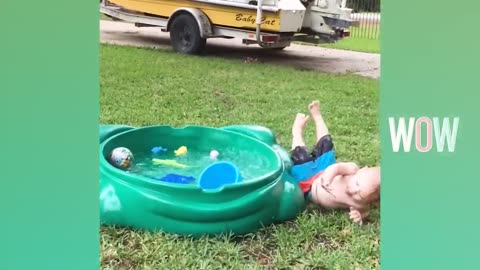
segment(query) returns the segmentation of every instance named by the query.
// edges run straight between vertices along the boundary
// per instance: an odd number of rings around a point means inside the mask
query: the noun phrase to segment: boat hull
[[[254,5],[252,8],[242,8],[237,6],[221,5],[195,1],[179,0],[151,0],[147,1],[131,0],[109,0],[109,2],[117,5],[129,10],[145,13],[168,18],[179,8],[196,8],[202,10],[207,16],[213,25],[236,28],[252,30],[256,29],[256,10]],[[265,10],[263,12],[261,30],[268,32],[296,32],[301,28],[304,16],[305,8],[300,4],[296,5],[298,1],[292,0],[287,7],[279,6],[276,12]],[[275,9],[271,7],[270,10]]]

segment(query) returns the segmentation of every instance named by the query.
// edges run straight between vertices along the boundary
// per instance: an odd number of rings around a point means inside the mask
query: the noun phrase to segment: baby
[[[360,168],[354,163],[336,163],[333,143],[327,127],[320,112],[319,101],[314,101],[309,104],[310,116],[307,116],[301,113],[297,114],[292,128],[292,150],[291,157],[293,161],[293,165],[290,173],[298,182],[306,196],[309,200],[326,208],[345,208],[350,210],[350,219],[357,223],[362,224],[363,219],[368,215],[368,209],[370,205],[379,202],[380,198],[380,167],[367,168],[369,167]],[[303,137],[303,130],[311,115],[316,127],[316,138],[317,142],[311,153],[308,153]]]

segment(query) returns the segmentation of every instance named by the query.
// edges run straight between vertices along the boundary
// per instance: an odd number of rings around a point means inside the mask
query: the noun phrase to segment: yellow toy
[[[188,166],[177,162],[177,161],[169,159],[164,159],[166,160],[153,158],[152,161],[153,163],[159,165],[164,165],[179,168],[184,168],[188,167]]]
[[[187,152],[187,147],[183,146],[181,146],[181,147],[174,151],[175,155],[177,156],[181,156],[186,154]]]

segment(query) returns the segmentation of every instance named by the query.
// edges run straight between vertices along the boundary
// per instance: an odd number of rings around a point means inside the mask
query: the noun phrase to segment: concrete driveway
[[[263,49],[255,45],[243,45],[239,39],[209,39],[207,42],[207,54],[213,56],[228,58],[243,59],[254,59],[259,62],[290,66],[298,69],[309,70],[315,70],[323,72],[336,73],[352,73],[367,77],[378,79],[380,76],[380,55],[376,54],[330,49],[314,46],[307,46],[294,44],[282,51],[270,51]],[[100,41],[103,43],[144,47],[165,49],[166,48],[171,49],[169,33],[161,32],[159,28],[138,28],[129,23],[101,20],[100,23]]]

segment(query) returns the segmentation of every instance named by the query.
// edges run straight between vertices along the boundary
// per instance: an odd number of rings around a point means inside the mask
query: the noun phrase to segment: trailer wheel
[[[206,39],[201,37],[199,27],[194,17],[188,14],[182,14],[177,16],[172,23],[170,31],[170,37],[174,50],[179,53],[190,54],[198,54],[204,50],[206,43]]]

